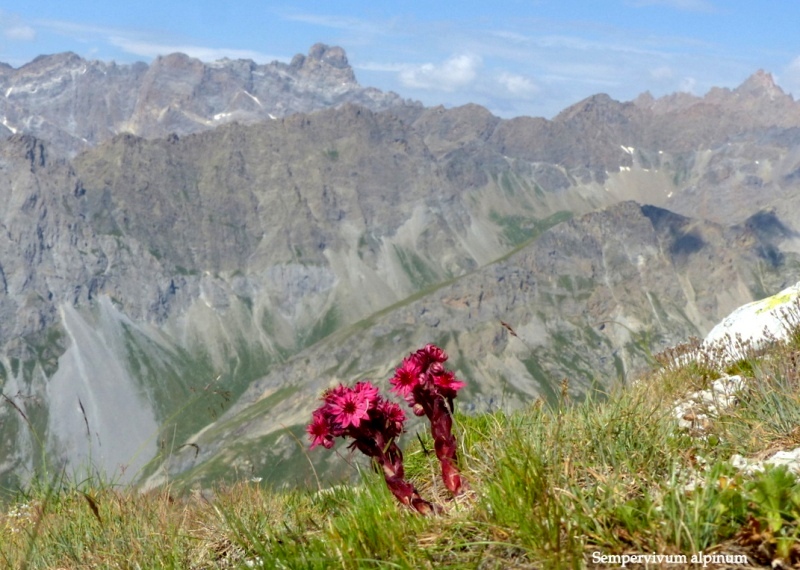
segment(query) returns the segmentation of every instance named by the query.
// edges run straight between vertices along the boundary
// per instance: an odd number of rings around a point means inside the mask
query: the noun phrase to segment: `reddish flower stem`
[[[431,431],[434,441],[434,449],[441,466],[443,482],[449,491],[457,496],[462,491],[462,481],[457,464],[457,446],[456,439],[452,432],[452,417],[444,399],[441,395],[428,393],[427,397],[416,400],[422,403],[423,409],[431,424]]]
[[[393,440],[386,445],[381,443],[379,436],[376,441],[355,440],[355,446],[366,455],[374,459],[382,468],[386,484],[390,491],[401,503],[414,509],[422,514],[426,515],[437,511],[433,505],[421,497],[415,487],[404,478],[403,453]]]
[[[443,349],[433,344],[429,344],[406,357],[391,380],[392,391],[403,397],[417,416],[426,415],[430,422],[437,457],[441,463],[443,481],[450,492],[457,495],[463,490],[463,483],[457,465],[457,444],[452,432],[452,418],[453,400],[465,383],[457,379],[453,372],[447,370],[442,364],[449,358]]]

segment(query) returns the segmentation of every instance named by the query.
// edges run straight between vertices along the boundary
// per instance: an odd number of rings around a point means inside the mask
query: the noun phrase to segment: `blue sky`
[[[595,0],[497,0],[493,2],[462,0],[458,3],[413,0],[357,2],[343,0],[335,2],[240,0],[231,1],[199,0],[180,2],[145,0],[127,3],[59,0],[0,1],[0,60],[17,67],[41,54],[72,51],[88,59],[114,60],[120,63],[151,60],[157,55],[180,51],[209,62],[223,57],[252,59],[262,64],[276,59],[288,62],[295,53],[306,53],[316,41],[344,47],[361,84],[395,92],[429,105],[477,103],[504,117],[527,115],[551,117],[562,109],[592,94],[604,92],[619,100],[630,100],[648,89],[655,97],[681,90],[703,95],[712,86],[735,87],[759,68],[771,72],[782,89],[800,99],[800,3],[796,0]]]

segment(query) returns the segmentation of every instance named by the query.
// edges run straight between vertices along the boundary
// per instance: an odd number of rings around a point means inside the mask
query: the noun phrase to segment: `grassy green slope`
[[[0,557],[7,567],[340,568],[463,568],[616,567],[625,556],[662,555],[688,566],[693,556],[710,556],[705,567],[757,566],[800,562],[800,483],[782,467],[747,476],[732,467],[731,456],[763,457],[772,451],[797,447],[800,416],[800,377],[795,364],[800,355],[800,331],[785,344],[775,345],[732,365],[713,359],[681,364],[681,347],[659,356],[659,364],[633,385],[609,392],[589,394],[582,402],[571,401],[565,384],[548,405],[543,400],[515,413],[494,413],[456,417],[461,467],[470,489],[456,500],[448,497],[440,482],[435,458],[422,450],[431,448],[431,440],[405,441],[407,474],[423,495],[441,506],[443,513],[425,518],[399,506],[376,474],[362,470],[359,483],[320,490],[313,488],[279,491],[243,472],[238,483],[216,489],[213,495],[175,495],[170,486],[145,494],[110,487],[92,479],[76,483],[45,479],[8,499],[0,519]],[[742,373],[748,380],[735,405],[710,416],[702,435],[678,428],[672,404],[723,374]],[[341,448],[341,456],[319,448],[311,452],[296,452],[298,462],[316,454],[329,455],[347,466],[349,454]]]

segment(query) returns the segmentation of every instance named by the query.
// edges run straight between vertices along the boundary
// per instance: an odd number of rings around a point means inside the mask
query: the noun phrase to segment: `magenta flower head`
[[[328,389],[324,392],[321,399],[327,403],[330,403],[334,398],[343,396],[351,389],[341,383],[335,387]]]
[[[406,420],[405,412],[395,403],[386,400],[382,400],[378,409],[384,423],[386,433],[392,438],[397,437],[404,429],[404,424]]]
[[[404,359],[400,367],[396,369],[394,377],[389,381],[393,386],[391,390],[400,396],[407,399],[407,396],[411,395],[415,387],[419,384],[422,367],[416,355],[411,355]]]
[[[313,448],[320,445],[329,449],[333,446],[333,439],[340,436],[353,439],[350,448],[359,450],[381,466],[387,486],[400,502],[424,514],[435,512],[434,506],[420,497],[413,485],[405,480],[402,453],[395,440],[404,431],[405,413],[398,405],[381,397],[377,388],[369,382],[359,382],[351,388],[341,385],[327,391],[322,395],[323,404],[313,412],[311,422],[306,428]]]
[[[333,418],[334,423],[339,424],[344,430],[350,426],[357,428],[360,426],[361,421],[368,418],[368,410],[370,405],[370,401],[364,393],[351,390],[340,396],[336,396],[332,397],[332,401],[328,404],[328,408]]]
[[[447,398],[451,399],[455,397],[458,390],[466,386],[467,383],[457,380],[453,372],[449,371],[443,371],[441,374],[433,376],[433,382],[435,386],[439,388],[440,392]]]
[[[448,356],[444,350],[437,346],[432,344],[427,344],[426,346],[416,352],[416,356],[424,369],[433,363],[444,363],[448,358]]]
[[[391,426],[392,435],[385,437],[385,439],[399,435],[403,430],[405,416],[399,407],[383,399],[379,394],[379,389],[368,381],[360,381],[350,388],[341,384],[324,392],[322,396],[323,404],[312,413],[312,422],[305,428],[311,440],[311,447],[322,445],[330,449],[334,437],[351,437],[355,439],[375,439],[376,433],[388,429],[383,426]],[[380,435],[386,436],[386,432]]]
[[[379,397],[379,389],[368,381],[360,381],[355,384],[353,391],[360,394],[364,398],[372,405],[376,404]]]
[[[305,428],[311,439],[311,450],[318,445],[322,445],[328,449],[333,448],[333,436],[327,415],[322,409],[317,409],[312,416],[312,422]]]
[[[393,386],[392,390],[402,396],[417,416],[426,415],[430,423],[437,457],[441,465],[443,479],[447,488],[456,496],[461,492],[463,485],[457,465],[457,450],[456,439],[452,432],[452,423],[453,401],[460,389],[464,387],[466,383],[457,380],[453,372],[447,370],[444,365],[449,357],[444,350],[434,344],[428,344],[405,358],[401,366],[390,381]]]

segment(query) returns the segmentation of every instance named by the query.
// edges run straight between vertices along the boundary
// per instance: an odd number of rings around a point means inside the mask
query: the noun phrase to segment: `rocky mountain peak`
[[[319,43],[312,46],[307,55],[297,55],[289,65],[276,61],[262,65],[249,60],[223,60],[205,62],[181,53],[159,56],[149,65],[140,62],[129,65],[84,60],[72,52],[41,56],[18,69],[0,63],[0,134],[28,133],[48,141],[51,155],[71,156],[126,131],[147,138],[165,137],[171,134],[183,135],[208,130],[230,122],[252,123],[354,103],[378,111],[410,103],[397,95],[359,86],[343,48]]]
[[[766,96],[772,99],[785,96],[784,92],[774,81],[772,74],[763,70],[758,70],[733,91],[740,95],[745,95],[757,97]]]
[[[763,70],[759,70],[734,89],[717,87],[713,87],[702,97],[686,92],[679,92],[655,98],[648,92],[639,95],[633,102],[636,107],[649,110],[657,114],[665,115],[684,112],[691,108],[707,109],[699,112],[700,116],[707,114],[708,106],[723,107],[729,112],[742,112],[763,117],[771,113],[765,108],[778,106],[781,113],[795,114],[796,110],[790,108],[793,101],[792,97],[786,94],[775,82],[772,74]]]
[[[309,59],[317,60],[323,62],[340,69],[350,68],[344,49],[337,46],[332,47],[321,43],[317,43],[310,48],[309,55]]]
[[[600,93],[589,97],[569,107],[560,113],[554,118],[554,122],[569,122],[578,119],[582,122],[589,118],[606,122],[615,123],[622,119],[626,113],[626,108],[629,104],[619,102],[613,99],[608,95],[604,93]]]
[[[182,70],[196,68],[201,68],[204,66],[203,62],[198,59],[194,58],[182,53],[173,53],[166,55],[161,55],[156,58],[151,65],[150,70],[162,68],[166,70]]]
[[[71,67],[77,64],[86,63],[83,59],[73,52],[63,52],[58,54],[40,55],[19,69],[28,73],[34,73],[56,67]]]
[[[655,98],[649,90],[640,94],[637,98],[632,101],[637,106],[641,108],[651,108],[655,101]]]
[[[349,63],[344,48],[318,43],[311,47],[307,56],[298,55],[293,58],[289,68],[302,77],[316,76],[319,80],[334,83],[357,84],[355,75]]]

